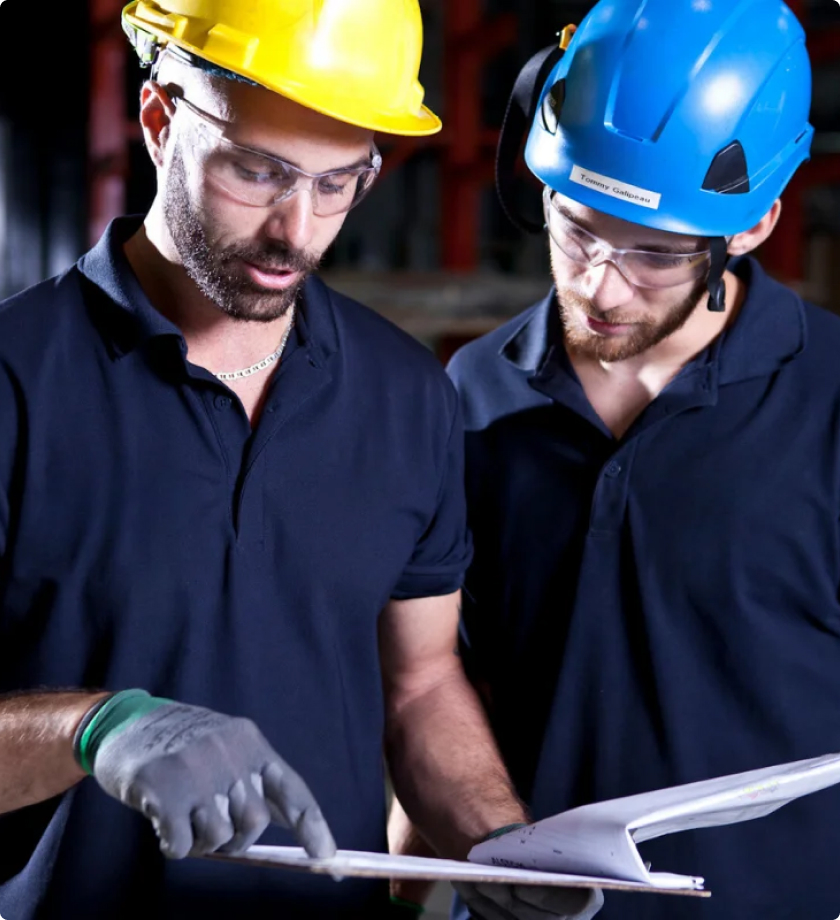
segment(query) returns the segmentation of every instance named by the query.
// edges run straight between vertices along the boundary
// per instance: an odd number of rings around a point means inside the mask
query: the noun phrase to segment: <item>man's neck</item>
[[[154,241],[145,224],[125,243],[125,254],[152,306],[181,330],[187,343],[190,362],[216,372],[231,371],[248,367],[260,361],[277,348],[290,322],[290,314],[268,322],[249,322],[232,318],[202,294],[188,275],[172,246]]]
[[[723,313],[712,313],[701,304],[681,329],[645,352],[622,361],[606,362],[577,352],[566,343],[569,358],[594,409],[616,437],[621,437],[649,403],[653,401],[687,364],[719,337],[738,315],[745,295],[744,282],[728,271],[725,276],[727,310]]]

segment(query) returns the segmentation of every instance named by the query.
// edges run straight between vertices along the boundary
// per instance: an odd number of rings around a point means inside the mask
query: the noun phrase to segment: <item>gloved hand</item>
[[[105,699],[92,708],[79,725],[74,740],[75,757],[107,793],[151,819],[164,855],[176,859],[215,852],[240,853],[256,841],[271,821],[292,830],[309,855],[325,859],[335,854],[335,843],[319,807],[304,781],[279,757],[252,721],[165,699],[152,697],[144,690],[126,690]]]
[[[476,920],[591,920],[603,906],[604,900],[602,890],[595,888],[561,888],[550,886],[510,885],[495,883],[481,883],[477,884],[460,882],[452,884]],[[502,836],[506,833],[526,825],[513,823],[488,834],[485,840]]]
[[[559,888],[546,886],[510,885],[492,883],[478,884],[454,882],[453,886],[469,909],[474,920],[591,920],[603,906],[604,900],[602,890],[596,889]]]

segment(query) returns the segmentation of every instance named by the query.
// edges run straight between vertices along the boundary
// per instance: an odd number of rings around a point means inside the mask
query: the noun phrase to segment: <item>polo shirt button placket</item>
[[[230,408],[232,401],[229,397],[220,394],[215,396],[214,401],[215,408],[219,411],[223,411]]]
[[[628,495],[629,483],[628,475],[633,462],[634,445],[622,447],[622,454],[620,458],[615,456],[607,461],[602,467],[591,505],[590,526],[590,533],[599,537],[618,534],[623,523]]]

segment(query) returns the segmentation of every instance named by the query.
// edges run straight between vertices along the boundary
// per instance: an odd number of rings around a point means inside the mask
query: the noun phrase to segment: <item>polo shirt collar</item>
[[[741,257],[733,261],[729,268],[746,284],[747,294],[737,319],[719,340],[718,358],[719,366],[719,384],[724,385],[772,374],[799,355],[806,348],[807,340],[804,302],[795,292],[769,277],[757,260],[751,257]]]
[[[500,350],[501,356],[512,365],[529,374],[537,373],[546,360],[554,344],[559,342],[560,324],[556,298],[556,290],[553,286],[548,295],[518,323],[510,336],[504,341]]]
[[[718,364],[716,375],[718,386],[771,374],[802,352],[806,344],[805,314],[803,301],[796,293],[768,276],[756,259],[747,256],[733,259],[729,267],[746,285],[747,293],[737,320],[707,351],[702,353],[693,362]],[[503,359],[530,375],[539,375],[551,363],[559,364],[565,371],[571,370],[562,342],[562,331],[556,301],[556,291],[553,287],[548,295],[519,323],[502,345],[499,353]]]
[[[80,259],[77,266],[81,274],[101,290],[118,310],[109,310],[101,317],[103,330],[109,337],[116,354],[121,356],[158,336],[174,336],[183,341],[182,331],[154,308],[142,288],[124,252],[124,244],[141,226],[144,217],[138,215],[114,218],[97,244]],[[306,282],[295,322],[295,334],[298,346],[305,348],[315,366],[322,366],[331,355],[338,350],[338,335],[332,294],[320,278],[312,276]]]
[[[123,249],[126,242],[141,226],[143,217],[135,215],[113,219],[97,244],[78,261],[78,268],[82,275],[98,287],[119,310],[110,310],[100,316],[102,331],[108,336],[117,355],[121,357],[154,337],[166,335],[184,338],[179,328],[154,309],[132,269]]]
[[[308,352],[310,360],[317,366],[323,366],[330,357],[339,350],[339,338],[337,326],[336,306],[333,299],[333,293],[317,275],[312,275],[305,282],[296,315],[295,326],[298,344]]]

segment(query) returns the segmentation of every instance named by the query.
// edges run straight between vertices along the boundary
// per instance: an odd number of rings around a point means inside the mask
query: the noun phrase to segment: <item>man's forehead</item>
[[[240,135],[257,136],[265,140],[285,138],[296,139],[343,149],[359,148],[368,150],[373,140],[373,132],[341,122],[304,106],[287,97],[263,87],[252,86],[200,73],[196,89],[214,116],[232,124]],[[200,105],[200,101],[190,99]]]
[[[694,249],[701,242],[701,238],[648,227],[642,224],[634,223],[586,206],[556,191],[554,196],[560,210],[582,227],[610,241],[617,238],[623,243],[632,242],[631,248],[647,249],[664,247],[686,250]]]
[[[283,160],[304,170],[317,173],[369,164],[373,143],[373,132],[341,123],[304,107],[289,99],[262,87],[251,86],[206,73],[196,68],[187,67],[188,72],[178,89],[191,103],[209,116],[228,140],[239,146],[268,157]]]

